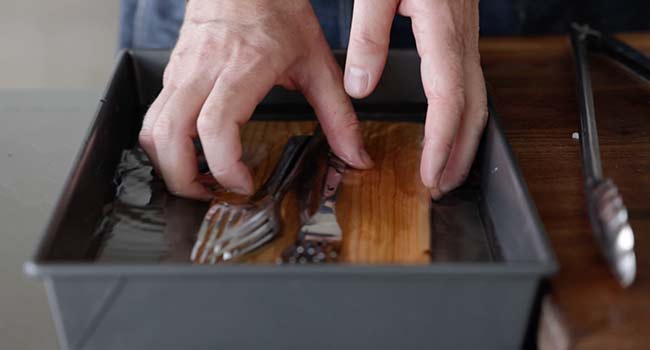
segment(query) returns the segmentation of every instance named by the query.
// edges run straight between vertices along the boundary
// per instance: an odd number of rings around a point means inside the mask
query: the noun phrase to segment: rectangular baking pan
[[[115,194],[113,179],[122,151],[135,145],[144,112],[160,90],[163,69],[169,57],[169,51],[126,51],[121,54],[96,116],[34,256],[25,266],[26,274],[41,278],[45,283],[61,345],[65,349],[213,349],[217,348],[316,349],[518,349],[523,345],[540,281],[556,271],[556,262],[547,242],[544,230],[493,108],[478,153],[482,212],[498,244],[500,260],[489,262],[437,262],[427,265],[354,265],[338,264],[314,266],[236,265],[199,266],[186,263],[95,263],[89,253],[97,240],[93,233]],[[381,120],[387,116],[416,115],[421,121],[427,106],[419,78],[419,59],[414,51],[395,51],[390,53],[386,69],[376,93],[354,104],[360,115]],[[257,110],[254,119],[309,115],[309,107],[299,94],[276,89],[271,92]],[[336,57],[342,62],[344,58],[340,52]]]

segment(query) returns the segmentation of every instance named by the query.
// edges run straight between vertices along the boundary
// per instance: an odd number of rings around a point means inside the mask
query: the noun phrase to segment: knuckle
[[[330,125],[329,126],[330,132],[335,134],[348,133],[351,131],[356,132],[360,131],[360,123],[353,111],[347,111],[342,114],[338,117],[334,119],[332,123],[326,123]]]
[[[427,98],[433,100],[438,100],[442,98],[447,99],[464,99],[464,88],[462,80],[464,69],[462,62],[458,61],[453,61],[448,64],[443,71],[433,72],[426,74],[429,72],[423,72],[423,80],[425,75],[431,77],[424,81],[424,91]]]
[[[287,68],[287,60],[278,59],[278,54],[274,54],[274,49],[265,43],[257,44],[249,44],[239,47],[230,59],[228,63],[231,73],[231,78],[238,78],[250,74],[254,74],[263,70],[264,74],[272,74],[273,79],[277,80]]]
[[[212,165],[210,165],[210,171],[213,177],[219,182],[227,182],[229,179],[229,171],[231,168],[233,164],[227,164],[223,162],[219,162],[219,163]]]
[[[454,116],[460,117],[465,107],[465,92],[462,86],[455,86],[455,87],[443,90],[438,89],[436,90],[427,92],[426,94],[429,105],[433,105],[446,111]]]
[[[148,148],[154,145],[154,141],[152,131],[148,128],[143,128],[140,132],[138,136],[138,140],[141,145],[146,148]]]
[[[254,44],[245,42],[243,42],[240,46],[236,56],[236,60],[244,64],[251,65],[255,65],[261,63],[271,57],[271,53],[272,49],[269,48],[267,44],[263,43]]]
[[[449,86],[443,87],[438,85],[428,89],[427,88],[425,92],[427,99],[434,101],[451,101],[458,102],[464,100],[464,96],[465,92],[461,84],[454,84],[453,86]]]
[[[213,36],[208,34],[204,34],[199,36],[198,41],[195,46],[193,54],[201,61],[209,61],[212,56],[219,51],[220,44]]]
[[[181,62],[185,59],[187,52],[186,50],[179,47],[176,47],[171,53],[169,60],[170,64],[169,63],[167,67],[169,68],[173,62]],[[167,68],[166,71],[168,70]]]
[[[355,131],[360,130],[360,122],[357,118],[355,113],[353,112],[347,112],[342,119],[342,121],[340,124],[341,128],[347,130],[351,130]]]
[[[163,74],[163,86],[175,89],[187,89],[191,91],[199,91],[208,87],[209,77],[214,75],[215,68],[219,63],[214,61],[216,53],[220,52],[220,45],[215,38],[205,35],[197,35],[197,39],[188,47],[178,48],[172,52],[169,63],[166,68]]]
[[[204,113],[198,116],[197,122],[197,128],[199,133],[201,137],[207,137],[211,138],[218,137],[223,129],[222,124],[219,119],[212,116]]]
[[[191,76],[186,79],[183,79],[175,84],[175,86],[177,89],[194,93],[198,93],[204,89],[205,83],[202,79],[198,77]]]
[[[388,46],[388,41],[383,36],[379,36],[375,34],[371,33],[366,30],[359,30],[352,35],[350,39],[351,39],[352,46],[357,46],[374,52],[379,51],[385,50]]]
[[[223,72],[217,79],[219,88],[225,92],[232,92],[236,91],[242,82],[243,78],[240,72],[235,72],[229,68]]]
[[[152,133],[152,141],[156,143],[165,143],[170,140],[173,132],[171,123],[165,120],[160,120],[153,126]]]
[[[205,85],[209,82],[205,77],[205,76],[198,72],[175,72],[173,73],[165,71],[163,78],[163,85],[164,87],[175,91],[180,90],[184,90],[193,93],[198,93],[209,86]]]
[[[180,83],[178,79],[178,75],[173,73],[168,69],[167,68],[163,74],[163,88],[174,90],[178,89],[180,85]]]
[[[191,34],[188,30],[184,32],[179,39],[179,43],[172,53],[170,61],[177,61],[184,62],[188,60],[193,60],[197,59],[204,60],[208,60],[213,56],[220,51],[222,41],[219,35],[213,32],[209,26],[192,26]]]

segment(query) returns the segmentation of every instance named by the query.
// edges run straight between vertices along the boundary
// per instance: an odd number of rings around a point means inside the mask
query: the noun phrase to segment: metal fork
[[[330,151],[328,158],[328,165],[322,189],[319,207],[315,213],[304,222],[299,232],[296,243],[284,251],[280,259],[285,263],[300,263],[298,264],[333,262],[337,261],[341,246],[342,236],[342,231],[337,221],[335,207],[339,186],[346,169],[346,164]],[[309,198],[305,196],[302,201],[303,213],[307,212],[306,206]]]
[[[314,136],[292,136],[286,145],[278,162],[271,175],[261,188],[246,203],[238,204],[224,201],[213,204],[206,214],[191,254],[191,259],[198,263],[215,263],[219,261],[226,261],[255,250],[274,238],[279,231],[280,223],[280,204],[290,185],[303,158],[306,149]]]

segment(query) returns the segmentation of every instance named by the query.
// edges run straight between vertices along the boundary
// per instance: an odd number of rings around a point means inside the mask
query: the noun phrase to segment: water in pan
[[[140,147],[124,152],[116,174],[116,197],[111,209],[103,219],[96,233],[102,237],[96,260],[100,262],[168,261],[187,262],[194,237],[207,206],[205,203],[179,198],[168,194],[161,179],[154,175],[152,165]]]
[[[168,194],[161,179],[154,175],[152,166],[142,149],[136,148],[124,152],[115,177],[116,187],[116,199],[100,224],[96,233],[100,238],[100,246],[95,259],[99,262],[190,262],[189,255],[204,215],[209,205],[205,203],[179,198]],[[482,213],[478,175],[474,170],[464,185],[431,205],[431,241],[430,253],[432,262],[484,262],[501,260],[497,243],[490,229],[491,225]]]
[[[501,260],[500,250],[492,229],[493,225],[485,213],[479,187],[480,180],[477,171],[473,169],[465,184],[431,205],[431,223],[432,237],[431,242],[432,260],[440,262],[449,261],[479,262],[486,261],[497,261]]]

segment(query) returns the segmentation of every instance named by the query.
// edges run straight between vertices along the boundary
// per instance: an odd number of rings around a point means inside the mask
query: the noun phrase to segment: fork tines
[[[191,253],[191,258],[194,262],[201,263],[205,263],[211,260],[213,250],[224,232],[228,232],[241,222],[246,213],[245,209],[237,207],[233,207],[228,203],[224,202],[215,204],[209,209],[205,216],[199,231],[199,235]]]

